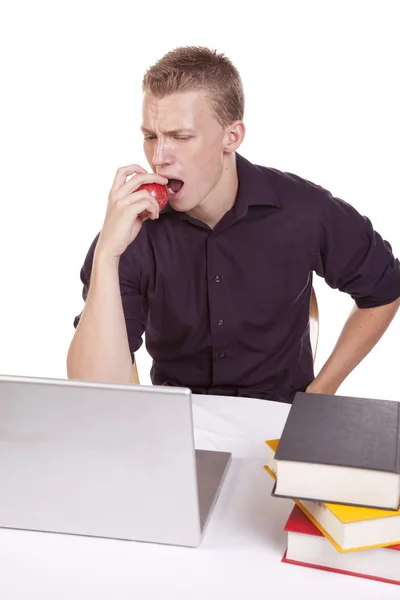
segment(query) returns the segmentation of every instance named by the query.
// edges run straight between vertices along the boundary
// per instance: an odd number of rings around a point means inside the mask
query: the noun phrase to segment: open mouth
[[[168,193],[173,197],[175,197],[181,190],[184,184],[185,183],[181,180],[177,179],[169,179],[167,187]]]

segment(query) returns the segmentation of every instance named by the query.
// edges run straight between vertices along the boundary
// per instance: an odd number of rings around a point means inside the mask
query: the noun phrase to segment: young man
[[[297,176],[250,163],[237,152],[244,137],[244,96],[239,73],[226,57],[206,48],[186,47],[171,51],[146,72],[143,82],[143,120],[144,148],[152,173],[135,164],[118,169],[109,197],[104,225],[89,250],[81,272],[85,308],[75,320],[76,331],[67,356],[68,378],[130,383],[133,357],[146,331],[146,346],[154,362],[151,373],[153,384],[186,386],[199,393],[251,396],[290,403],[298,390],[332,394],[381,337],[398,310],[400,293],[400,266],[389,246],[372,227],[370,221],[345,202],[332,196],[328,191]],[[320,373],[314,377],[308,326],[313,271],[324,277],[329,285],[351,295],[356,302],[336,346]],[[157,202],[139,187],[148,181],[168,185],[169,204],[160,214]]]

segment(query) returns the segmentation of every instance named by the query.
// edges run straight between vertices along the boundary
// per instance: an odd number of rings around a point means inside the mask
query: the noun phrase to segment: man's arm
[[[322,191],[315,212],[318,219],[315,272],[324,278],[329,286],[351,296],[355,303],[332,353],[318,375],[307,388],[308,392],[335,393],[345,379],[373,348],[385,332],[395,315],[400,303],[400,261],[394,257],[391,246],[373,227],[371,221],[346,202],[332,196],[329,192]]]
[[[123,256],[128,246],[134,242],[147,218],[157,219],[159,215],[159,204],[146,190],[139,190],[142,184],[155,182],[165,186],[168,180],[154,173],[149,174],[137,164],[118,169],[109,196],[107,210],[103,226],[98,238],[92,245],[82,270],[82,277],[86,299],[86,304],[78,322],[67,356],[67,378],[125,383],[131,383],[132,357],[128,334],[128,323],[131,330],[131,338],[140,338],[143,331],[142,321],[141,300],[133,272],[123,274],[124,266]],[[132,265],[126,265],[125,270],[132,271]],[[130,180],[126,179],[132,174],[136,174]]]
[[[397,300],[386,305],[372,308],[359,308],[355,305],[347,320],[336,345],[332,353],[315,379],[308,387],[306,391],[311,393],[334,394],[346,378],[367,355],[378,342],[389,326],[400,306],[400,297]]]
[[[85,305],[68,352],[67,361],[67,374],[69,379],[78,379],[130,383],[132,364],[119,284],[118,260],[100,256],[93,265],[90,287]]]

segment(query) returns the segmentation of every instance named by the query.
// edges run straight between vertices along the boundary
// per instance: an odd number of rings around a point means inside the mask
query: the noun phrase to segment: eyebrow
[[[176,130],[172,130],[165,132],[167,136],[168,135],[189,134],[193,134],[193,131],[189,129],[174,129]],[[150,134],[154,134],[154,132],[142,126],[140,129],[144,133]]]

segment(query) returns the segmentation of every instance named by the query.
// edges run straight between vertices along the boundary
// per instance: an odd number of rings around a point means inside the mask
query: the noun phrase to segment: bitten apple
[[[148,183],[140,186],[137,191],[144,189],[148,191],[155,199],[159,205],[160,211],[164,209],[168,202],[168,194],[166,186],[156,183]]]

